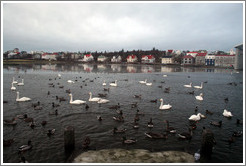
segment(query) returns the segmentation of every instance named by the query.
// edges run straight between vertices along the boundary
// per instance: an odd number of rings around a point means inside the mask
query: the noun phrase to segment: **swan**
[[[163,75],[163,77],[167,77],[167,75]]]
[[[144,80],[146,81],[139,81],[140,84],[146,84],[147,83],[147,79]]]
[[[66,81],[69,83],[76,83],[74,81],[70,80]]]
[[[58,74],[59,79],[61,76],[61,74]]]
[[[15,81],[15,78],[13,76],[13,81],[12,82],[13,84],[17,84],[19,82]]]
[[[30,101],[31,99],[27,97],[25,97],[19,98],[19,92],[17,92],[17,96],[16,101]]]
[[[189,118],[190,121],[199,121],[201,118],[201,113],[196,114],[198,115],[191,115]]]
[[[165,109],[169,109],[173,107],[169,104],[165,105],[163,105],[163,99],[161,97],[160,102],[161,100],[161,104],[159,108],[159,109],[164,110]]]
[[[184,85],[184,87],[191,88],[192,86],[192,82],[188,85]]]
[[[80,100],[74,100],[73,102],[73,97],[71,93],[69,94],[70,98],[70,104],[82,104],[86,103],[86,101]]]
[[[22,82],[17,84],[17,86],[24,86],[24,79],[22,79]]]
[[[104,103],[108,103],[110,101],[106,99],[101,99],[97,102],[100,104]]]
[[[115,83],[110,83],[110,86],[115,86],[116,88],[117,84],[117,80],[115,80]]]
[[[105,86],[106,86],[106,84],[105,79],[102,85]]]
[[[202,95],[203,97],[203,93],[199,93],[201,94],[199,96],[195,96],[196,99],[202,101],[203,99]]]
[[[93,93],[89,92],[90,98],[89,96],[89,101],[93,101],[97,102],[102,98],[96,97],[92,98],[92,94]]]
[[[194,88],[201,89],[203,88],[203,82],[201,82],[201,86],[194,86]]]
[[[232,117],[233,116],[231,112],[225,109],[224,108],[223,116],[228,117]]]
[[[15,88],[12,82],[12,85],[11,90],[14,90],[12,91],[16,90],[16,86]]]
[[[152,83],[148,83],[146,82],[147,87],[148,86],[152,86]]]

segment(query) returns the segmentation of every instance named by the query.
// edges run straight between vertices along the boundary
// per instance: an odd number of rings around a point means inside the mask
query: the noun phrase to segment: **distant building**
[[[57,60],[57,55],[59,54],[55,53],[43,53],[42,56],[42,60]]]
[[[154,63],[155,61],[155,57],[152,55],[143,55],[141,58],[141,62],[144,63]]]
[[[127,61],[128,63],[132,63],[137,62],[137,56],[135,55],[128,55],[127,57]]]
[[[194,64],[194,57],[190,55],[185,55],[182,59],[182,65],[189,65]]]
[[[93,58],[92,54],[88,54],[84,55],[84,56],[82,61],[85,62],[89,62],[94,61],[94,56]]]
[[[195,64],[198,65],[205,65],[205,57],[207,54],[207,52],[203,53],[197,53],[195,60]]]
[[[234,67],[235,61],[235,55],[219,54],[220,55],[215,55],[215,66],[222,67]]]
[[[215,66],[215,55],[213,54],[207,54],[205,57],[205,65],[208,66]]]
[[[189,52],[187,53],[186,54],[186,55],[191,56],[194,58],[197,56],[198,52]]]
[[[99,62],[105,62],[107,59],[108,58],[102,55],[100,55],[97,60]]]
[[[116,63],[123,61],[122,60],[121,56],[117,55],[119,56],[114,56],[112,57],[111,62]]]
[[[235,46],[236,50],[235,60],[234,69],[241,70],[243,69],[243,44],[242,44]]]
[[[172,56],[163,56],[162,59],[161,63],[164,64],[173,64],[174,62],[174,60]]]

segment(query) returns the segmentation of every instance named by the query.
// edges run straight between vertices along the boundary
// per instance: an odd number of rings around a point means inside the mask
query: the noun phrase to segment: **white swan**
[[[163,77],[167,77],[167,75],[163,75]]]
[[[115,86],[116,88],[117,84],[117,80],[115,80],[115,83],[110,83],[110,86]]]
[[[231,112],[225,109],[224,108],[223,116],[228,117],[232,117],[233,116]]]
[[[17,96],[16,101],[30,101],[31,99],[27,97],[25,97],[19,98],[19,92],[17,90],[16,94],[17,92]]]
[[[11,90],[14,90],[12,91],[16,90],[16,86],[15,88],[12,82],[12,85]]]
[[[192,86],[192,82],[188,85],[184,85],[184,87],[191,88]]]
[[[101,99],[97,102],[100,104],[104,103],[108,103],[110,101],[106,99]]]
[[[106,84],[105,79],[102,85],[105,86],[106,86]]]
[[[203,93],[199,93],[201,94],[199,96],[195,96],[196,99],[202,101],[203,99],[202,95],[203,97]]]
[[[18,86],[24,86],[24,80],[23,78],[21,83],[17,83]]]
[[[139,81],[140,84],[146,84],[147,83],[147,79],[144,80],[146,81]]]
[[[61,78],[61,74],[58,74],[58,77]]]
[[[161,100],[161,104],[159,108],[160,109],[164,110],[165,109],[169,109],[173,107],[169,104],[165,105],[163,105],[163,99],[161,97],[160,102]]]
[[[203,82],[201,82],[201,86],[194,86],[194,88],[201,89],[203,88]]]
[[[74,100],[73,102],[73,97],[71,93],[69,94],[70,98],[70,104],[82,104],[86,103],[86,101],[80,100]]]
[[[147,86],[152,86],[152,83],[146,83]]]
[[[69,83],[74,83],[74,81],[70,80],[66,81]]]
[[[12,82],[13,84],[17,84],[19,82],[15,81],[15,78],[13,76],[13,81]]]
[[[196,114],[198,115],[191,115],[189,118],[189,120],[194,121],[199,121],[201,118],[201,113]]]
[[[89,101],[93,101],[97,102],[102,98],[96,97],[92,98],[92,94],[93,93],[89,92],[90,98],[89,96]]]

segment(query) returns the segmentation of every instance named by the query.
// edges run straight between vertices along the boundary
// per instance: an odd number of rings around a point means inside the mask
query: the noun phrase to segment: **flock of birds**
[[[188,119],[190,122],[187,132],[178,133],[177,136],[181,139],[188,140],[192,139],[193,132],[197,127],[197,122],[206,117],[206,116],[200,113],[197,113],[199,107],[195,107],[195,112],[198,114],[191,115]],[[144,133],[148,138],[155,139],[167,139],[169,134],[176,134],[178,130],[169,125],[169,120],[164,120],[166,127],[163,133],[149,132]],[[26,122],[29,122],[29,126],[33,128],[36,124],[33,119],[24,114],[25,115],[19,115],[11,120],[4,120],[4,124],[9,125],[17,125],[17,119],[22,119]],[[16,102],[22,102],[31,101],[31,98],[27,97],[20,97],[20,93],[16,90],[18,89],[13,85],[24,86],[24,79],[19,83],[13,78],[11,89],[12,91],[16,91]],[[113,109],[120,115],[118,116],[114,116],[113,118],[115,121],[124,122],[123,112],[120,108],[120,103],[119,103],[108,108]],[[83,100],[73,100],[73,96],[70,89],[66,90],[70,98],[69,103],[75,105],[85,104],[85,108],[89,109],[87,101]],[[139,111],[137,103],[131,104],[132,108],[137,108],[136,116],[134,117],[133,128],[138,130],[139,126],[138,121],[140,120],[139,116],[144,114]],[[96,102],[100,104],[107,103],[111,102],[109,100],[101,97],[93,97],[91,92],[89,92],[89,102]],[[159,98],[160,103],[159,110],[167,110],[172,109],[172,105],[168,104],[164,104],[163,98]],[[127,144],[133,144],[137,142],[137,138],[126,138],[124,135],[122,138],[122,143]],[[33,148],[32,147],[31,140],[29,140],[27,145],[23,145],[18,148],[19,152],[23,152]],[[238,137],[242,135],[242,131],[235,131],[232,135],[228,140],[229,144],[230,143],[234,142],[234,137]],[[192,81],[189,85],[184,85],[185,88],[194,88],[199,90],[203,89],[203,81],[200,86],[192,86]],[[113,134],[121,133],[125,133],[127,131],[125,128],[121,129],[114,127],[113,130]],[[233,116],[231,112],[225,109],[224,108],[223,116],[230,118]],[[88,147],[90,143],[90,139],[88,136],[83,142],[83,147],[89,148]],[[4,146],[10,146],[14,142],[12,138],[8,140],[4,140]],[[36,103],[32,103],[33,108],[38,110],[42,109],[39,101]],[[152,86],[154,83],[148,82],[146,78],[144,81],[139,81],[139,83],[148,86]],[[211,125],[221,127],[222,121],[217,122],[212,120],[210,123]],[[47,135],[50,136],[54,134],[56,130],[54,129],[50,129],[47,131]],[[199,93],[201,94],[195,97],[196,100],[203,101],[203,93]],[[154,127],[154,125],[151,118],[147,125],[150,129]],[[114,82],[109,83],[109,86],[116,87],[118,86],[116,79]],[[66,98],[56,96],[56,99],[62,101],[66,101]],[[57,107],[60,105],[53,102],[52,105],[53,108]],[[206,110],[206,115],[212,115],[213,112]],[[171,87],[165,88],[165,92],[169,93]],[[76,82],[68,79],[67,83],[72,84]],[[96,117],[100,121],[104,120],[100,115]],[[46,125],[47,121],[41,121],[42,126]],[[21,161],[26,162],[25,158],[21,155]],[[107,86],[105,79],[101,86]],[[50,113],[58,116],[57,108],[54,113]],[[237,119],[237,124],[242,124],[241,120]],[[135,98],[141,98],[141,95],[134,95]],[[228,103],[229,98],[225,98],[224,101]],[[157,103],[157,99],[149,101]],[[59,73],[57,78],[61,79],[61,75]],[[104,88],[104,91],[110,90],[108,89]],[[190,94],[194,94],[194,90],[193,92],[189,92]],[[104,98],[106,95],[101,94]],[[163,77],[167,77],[167,75],[163,75]],[[53,86],[52,82],[49,86]],[[48,90],[48,96],[50,93]],[[5,103],[8,101],[4,101]]]

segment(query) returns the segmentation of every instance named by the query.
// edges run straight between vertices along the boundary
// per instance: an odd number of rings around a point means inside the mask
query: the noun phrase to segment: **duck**
[[[74,104],[78,105],[81,104],[85,104],[86,102],[87,101],[79,100],[74,100],[73,102],[73,97],[72,93],[69,94],[70,98],[70,104]]]
[[[35,126],[36,128],[36,123],[33,121],[29,123],[29,126],[33,129]]]
[[[146,84],[147,83],[147,79],[144,80],[146,81],[139,81],[140,84]]]
[[[167,134],[158,133],[148,132],[143,134],[147,135],[146,136],[152,139],[167,139],[168,135],[167,137]]]
[[[191,129],[189,127],[189,132],[185,132],[178,134],[179,138],[184,139],[191,140],[193,133]]]
[[[136,101],[135,103],[133,103],[131,104],[131,108],[136,108],[138,104]]]
[[[66,90],[65,91],[65,92],[70,94],[72,92],[70,91],[72,90],[68,89]]]
[[[202,89],[203,87],[203,82],[201,82],[201,86],[194,86],[194,88],[198,89]]]
[[[190,91],[192,92],[188,92],[188,94],[194,95],[194,91]]]
[[[89,147],[91,140],[90,142],[90,137],[88,136],[87,135],[83,141],[82,145],[83,149],[87,149]]]
[[[136,119],[134,119],[133,127],[134,129],[138,129],[139,128],[139,124],[138,124]]]
[[[41,124],[43,126],[45,126],[47,123],[47,121],[42,121]]]
[[[199,121],[201,118],[201,113],[196,114],[198,115],[191,115],[188,119],[191,121]]]
[[[196,106],[194,111],[197,112],[198,110],[198,106]]]
[[[42,110],[44,108],[41,106],[36,106],[35,105],[34,110]]]
[[[56,109],[54,113],[49,113],[49,115],[58,115],[58,110]]]
[[[122,116],[116,116],[118,117],[114,116],[113,118],[115,121],[124,122],[124,117]]]
[[[119,133],[126,133],[124,132],[128,129],[122,128],[124,129],[119,129],[116,127],[114,127],[113,132],[114,134]]]
[[[150,128],[153,128],[153,125],[152,118],[150,118],[150,121],[149,121],[147,126]]]
[[[192,82],[188,85],[184,85],[184,87],[191,88],[192,86]]]
[[[223,116],[230,118],[233,116],[231,112],[225,109],[224,108]]]
[[[56,103],[52,102],[52,107],[54,108],[55,107],[59,107],[61,105],[57,104],[54,104]]]
[[[105,81],[105,79],[102,85],[105,86],[107,85]]]
[[[132,138],[133,139],[128,139],[124,136],[123,138],[122,136],[122,143],[125,144],[133,144],[137,142],[137,140]]]
[[[199,96],[195,96],[196,100],[202,101],[203,99],[202,95],[203,97],[203,93],[199,93],[201,94]]]
[[[3,139],[3,145],[4,147],[11,146],[12,143],[14,143],[14,139],[9,139],[7,140]]]
[[[100,121],[102,121],[102,117],[99,115],[98,117],[97,115],[97,120]]]
[[[49,129],[47,132],[47,137],[48,135],[50,137],[52,134],[53,136],[56,130],[54,129]]]
[[[217,122],[215,121],[211,121],[210,124],[214,126],[221,127],[222,123],[222,121]]]
[[[64,97],[60,97],[56,96],[56,100],[59,100],[59,102],[63,101],[67,101],[66,100]]]
[[[87,103],[85,106],[86,111],[88,108],[89,110],[89,105]]]
[[[165,87],[164,93],[170,93],[170,87],[166,88]]]
[[[238,124],[243,124],[243,122],[239,119],[236,120],[236,124],[240,125]]]
[[[119,105],[110,106],[109,109],[119,109],[120,107],[120,103],[117,104]]]
[[[11,90],[14,91],[16,90],[16,88],[12,82]]]
[[[17,124],[17,120],[16,122],[17,118],[13,118],[10,120],[3,120],[4,124],[7,125],[16,125]]]
[[[33,120],[33,118],[27,116],[27,114],[24,114],[24,121],[27,122],[32,122]]]
[[[134,95],[134,98],[141,98],[141,95]]]
[[[106,97],[108,95],[106,94],[98,93],[98,96],[101,97]]]
[[[227,96],[224,100],[226,104],[227,103],[228,103],[229,100]]]
[[[169,126],[169,122],[170,121],[166,120],[163,122],[167,124],[166,127],[166,131],[170,133],[176,133],[176,129],[172,127]]]
[[[206,110],[206,114],[213,115],[213,112]]]
[[[109,88],[104,88],[104,91],[108,91],[109,93]]]
[[[19,92],[17,90],[16,94],[17,92],[17,96],[16,101],[20,102],[29,101],[31,100],[31,98],[25,97],[19,98]]]
[[[234,137],[239,137],[244,133],[241,131],[234,131],[232,135]]]
[[[167,105],[163,105],[163,99],[161,97],[160,102],[161,100],[161,104],[159,108],[161,110],[171,109],[172,107],[172,105],[168,104]]]
[[[17,86],[24,86],[24,80],[23,78],[21,83],[17,83]]]
[[[13,84],[17,84],[19,82],[15,81],[15,78],[13,76],[13,81],[12,82]]]
[[[76,83],[74,81],[70,80],[66,81],[69,83]]]
[[[23,145],[19,147],[19,151],[22,152],[29,150],[32,148],[31,140],[29,140],[27,145]]]
[[[89,97],[90,95],[89,100],[89,101],[96,102],[97,102],[102,98],[96,97],[92,98],[92,94],[93,93],[89,92]]]
[[[100,99],[97,103],[101,104],[111,102],[109,100],[105,99]]]
[[[155,103],[157,103],[157,99],[153,100],[150,100],[150,102]]]
[[[110,86],[112,86],[116,87],[117,85],[117,81],[116,79],[114,83],[110,83]]]

